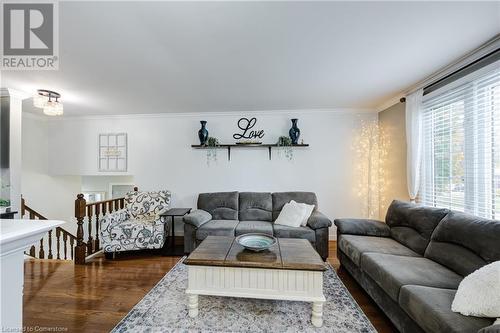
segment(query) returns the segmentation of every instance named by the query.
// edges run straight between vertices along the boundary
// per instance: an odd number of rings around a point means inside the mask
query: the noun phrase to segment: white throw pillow
[[[495,261],[475,271],[464,278],[460,283],[452,304],[451,308],[453,312],[457,312],[467,316],[486,317],[496,318],[500,317],[500,261]]]
[[[303,217],[305,213],[305,207],[291,204],[292,203],[286,203],[283,207],[278,217],[275,221],[275,224],[288,226],[293,227],[300,227]]]
[[[297,203],[296,201],[292,200],[289,203],[301,206],[305,208],[305,212],[301,223],[301,226],[306,226],[307,224],[307,222],[313,211],[315,207],[315,205],[310,205],[303,203]]]

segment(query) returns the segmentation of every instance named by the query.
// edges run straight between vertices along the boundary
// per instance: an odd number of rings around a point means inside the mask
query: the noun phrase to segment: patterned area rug
[[[197,318],[190,318],[187,314],[187,298],[184,292],[187,286],[187,267],[180,260],[135,307],[121,321],[111,332],[221,332],[355,332],[377,332],[347,290],[331,266],[324,274],[324,293],[327,300],[323,310],[323,324],[322,328],[314,328],[310,322],[311,310],[311,304],[304,302],[278,301],[208,296],[199,296],[199,314]]]

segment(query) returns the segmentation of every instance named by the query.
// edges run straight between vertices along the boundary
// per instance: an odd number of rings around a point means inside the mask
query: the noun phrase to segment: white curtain
[[[422,105],[423,89],[420,89],[406,96],[406,130],[407,152],[407,184],[409,196],[412,202],[414,201],[418,193],[420,182],[420,171],[422,148]]]

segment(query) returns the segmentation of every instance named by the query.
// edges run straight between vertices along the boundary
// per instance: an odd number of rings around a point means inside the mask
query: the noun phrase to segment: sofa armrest
[[[377,220],[367,219],[335,219],[334,222],[338,229],[339,233],[344,234],[360,235],[369,236],[390,237],[390,230],[389,226],[385,223]]]
[[[322,213],[318,211],[314,211],[309,218],[306,225],[313,229],[327,228],[333,225],[330,219]]]
[[[198,228],[212,219],[212,215],[208,212],[204,210],[198,209],[199,210],[195,210],[188,214],[183,217],[184,224],[185,223],[189,224],[197,228]]]
[[[483,328],[478,331],[477,333],[500,333],[500,320],[498,318],[496,322],[495,322],[491,325]],[[498,324],[495,323],[499,322]]]
[[[109,233],[113,227],[117,225],[130,218],[130,216],[127,209],[125,208],[124,208],[111,213],[110,213],[106,215],[100,219],[100,230],[102,234]]]

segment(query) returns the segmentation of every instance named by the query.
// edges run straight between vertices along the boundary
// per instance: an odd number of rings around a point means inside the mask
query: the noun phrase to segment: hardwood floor
[[[81,266],[68,262],[49,260],[30,260],[25,262],[24,301],[24,326],[34,328],[56,328],[61,332],[109,332],[175,264],[182,257],[166,257],[148,254],[133,254],[113,260],[107,260],[102,256],[94,258],[91,263]],[[345,270],[339,270],[338,275],[375,327],[380,332],[397,332],[394,327],[387,318],[355,281]],[[339,266],[335,251],[337,245],[332,241],[330,245],[330,254],[329,261],[337,271]]]

